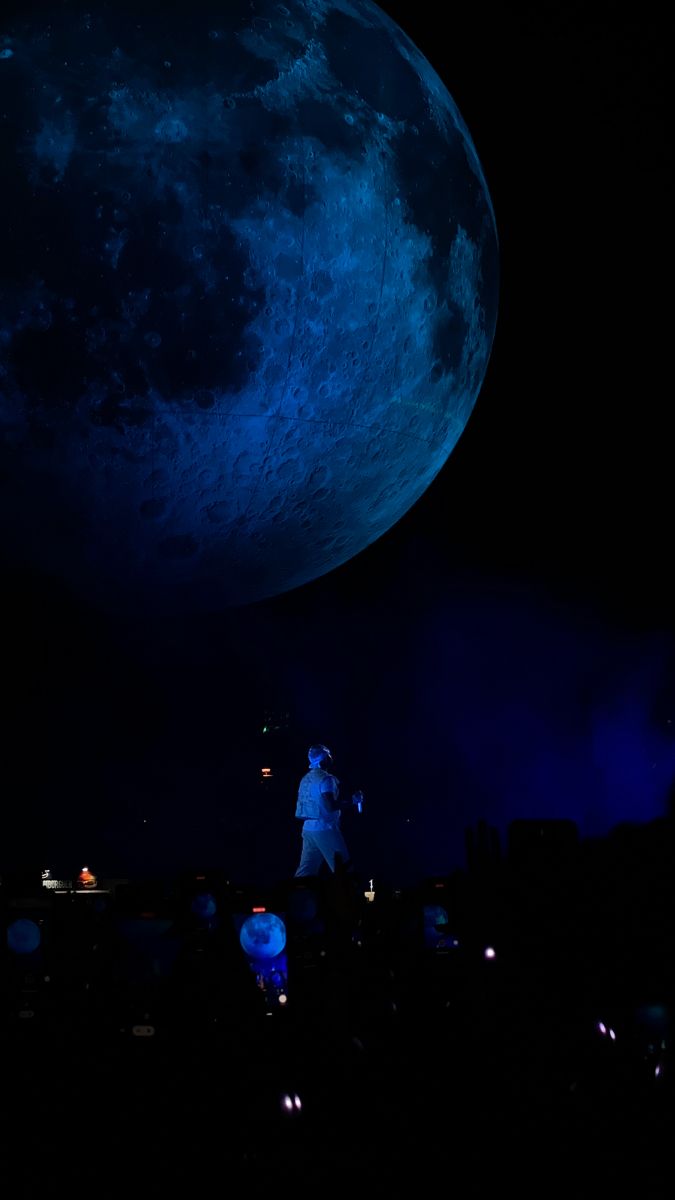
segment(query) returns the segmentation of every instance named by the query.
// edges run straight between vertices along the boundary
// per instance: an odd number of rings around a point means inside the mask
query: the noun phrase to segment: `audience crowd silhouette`
[[[366,881],[363,890],[340,865],[333,875],[289,879],[264,890],[196,872],[174,880],[121,881],[87,892],[46,887],[29,872],[2,874],[2,1040],[7,1111],[4,1160],[26,1195],[77,1188],[76,1176],[87,1177],[95,1196],[155,1194],[153,1189],[218,1187],[241,1195],[300,1188],[370,1197],[441,1187],[462,1197],[492,1195],[496,1187],[517,1187],[519,1195],[589,1197],[633,1185],[641,1197],[666,1195],[673,1090],[673,808],[665,818],[640,826],[619,826],[605,839],[581,840],[572,822],[512,822],[503,854],[496,833],[483,822],[467,832],[467,867],[403,890]],[[277,916],[286,934],[282,951],[259,961],[242,935],[243,922],[260,911]]]

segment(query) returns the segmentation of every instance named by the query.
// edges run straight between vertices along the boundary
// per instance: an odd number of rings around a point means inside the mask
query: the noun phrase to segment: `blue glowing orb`
[[[216,900],[212,894],[208,893],[203,893],[194,897],[191,903],[191,912],[201,918],[211,918],[216,914],[217,908]]]
[[[242,924],[239,935],[242,948],[247,955],[255,959],[271,959],[277,957],[284,949],[286,942],[286,929],[284,923],[277,915],[270,913],[262,913],[249,916]]]
[[[23,918],[13,921],[7,928],[7,944],[9,949],[16,954],[30,954],[37,950],[41,941],[41,932],[38,925],[31,920]]]
[[[437,929],[444,931],[448,924],[448,913],[444,907],[436,905],[429,905],[424,907],[424,921],[425,927]]]
[[[498,249],[493,207],[472,139],[444,83],[402,30],[370,0],[229,0],[228,4],[156,5],[140,0],[135,5],[30,5],[16,20],[0,17],[2,287],[0,291],[0,467],[4,548],[17,561],[54,575],[92,602],[123,612],[211,611],[287,592],[343,564],[390,529],[414,504],[441,470],[466,425],[484,379],[497,322]]]
[[[447,910],[441,905],[426,905],[423,912],[424,928],[423,933],[424,943],[427,948],[447,948],[451,943],[456,944],[456,939],[449,937],[449,920]]]

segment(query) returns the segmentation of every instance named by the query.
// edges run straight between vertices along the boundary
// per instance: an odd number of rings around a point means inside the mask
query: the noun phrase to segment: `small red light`
[[[253,913],[265,913],[267,909],[263,906],[255,906],[251,909]]]

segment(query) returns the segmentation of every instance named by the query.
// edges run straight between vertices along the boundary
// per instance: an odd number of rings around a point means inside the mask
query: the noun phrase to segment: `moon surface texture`
[[[0,517],[3,547],[15,561],[56,578],[88,602],[121,612],[198,613],[249,603],[301,586],[347,561],[389,530],[413,505],[441,470],[466,425],[485,376],[497,319],[499,254],[493,209],[475,146],[445,85],[403,31],[369,0],[232,0],[220,5],[86,4],[27,5],[26,15],[0,19]]]

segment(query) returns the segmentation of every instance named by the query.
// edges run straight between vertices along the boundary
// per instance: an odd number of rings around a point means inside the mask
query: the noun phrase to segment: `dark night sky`
[[[245,610],[161,627],[123,626],[85,609],[54,582],[6,573],[6,796],[3,861],[37,855],[68,871],[87,859],[109,873],[210,861],[242,876],[285,875],[294,869],[299,837],[292,818],[293,794],[310,740],[332,742],[345,787],[363,786],[370,804],[360,826],[347,822],[363,873],[405,879],[462,864],[464,826],[483,815],[503,830],[514,816],[572,816],[586,833],[603,833],[617,821],[650,819],[662,811],[675,766],[673,737],[675,641],[666,302],[672,203],[670,137],[665,118],[666,11],[648,3],[630,11],[611,5],[464,6],[445,26],[446,5],[384,3],[442,76],[468,125],[485,171],[497,218],[502,260],[500,315],[488,376],[461,441],[431,488],[395,528],[356,559],[310,586]],[[258,738],[264,707],[271,704],[291,711],[290,733],[276,744]],[[264,755],[276,770],[272,787],[257,783]]]

